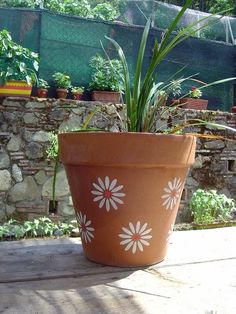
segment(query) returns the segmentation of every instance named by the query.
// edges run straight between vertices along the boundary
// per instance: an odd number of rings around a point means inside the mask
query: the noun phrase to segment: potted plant
[[[113,39],[109,39],[116,47],[122,64],[124,83],[125,107],[122,132],[76,132],[63,133],[59,134],[59,157],[65,167],[75,210],[79,225],[85,256],[89,259],[98,263],[109,265],[128,267],[151,265],[163,260],[166,254],[168,239],[174,224],[185,180],[189,167],[194,161],[196,138],[192,135],[175,135],[173,130],[162,130],[166,133],[153,133],[157,130],[155,117],[160,106],[157,95],[163,84],[155,83],[156,69],[159,64],[174,47],[198,30],[199,21],[180,30],[174,37],[171,33],[192,1],[188,0],[163,36],[161,43],[154,43],[150,64],[144,72],[143,62],[147,39],[150,27],[150,19],[146,24],[141,40],[133,82],[130,81],[130,75],[123,50]],[[185,121],[177,127],[178,132],[186,126]],[[166,113],[167,107],[161,107]]]
[[[97,101],[119,103],[120,101],[120,94],[122,83],[122,65],[119,59],[112,59],[108,60],[99,55],[95,55],[97,56],[92,57],[90,61],[90,65],[93,71],[92,80],[89,86],[92,90],[92,100]]]
[[[39,78],[38,80],[37,87],[37,96],[40,98],[46,98],[47,96],[47,94],[49,86],[47,81],[43,79]]]
[[[31,95],[32,88],[32,84],[37,80],[36,71],[38,71],[38,67],[39,61],[38,54],[33,52],[28,49],[21,46],[14,42],[9,32],[5,29],[0,32],[0,92],[0,96],[11,96],[26,97]]]
[[[193,86],[189,92],[189,94],[188,92],[189,97],[185,97],[180,99],[181,107],[186,109],[207,110],[208,100],[203,99],[199,98],[202,96],[202,93],[200,89],[194,86]]]
[[[193,219],[193,228],[198,229],[220,227],[228,225],[236,224],[236,221],[233,221],[233,214],[236,209],[236,204],[234,200],[230,198],[223,194],[218,194],[216,190],[209,190],[197,189],[193,194],[190,200],[189,206],[192,211]]]
[[[71,90],[72,95],[74,100],[80,100],[82,97],[84,91],[84,87],[80,86],[80,87],[73,86]]]
[[[55,82],[57,98],[61,98],[64,99],[67,97],[68,91],[68,90],[71,86],[71,81],[70,76],[64,73],[58,72],[57,72],[52,75],[52,76]]]

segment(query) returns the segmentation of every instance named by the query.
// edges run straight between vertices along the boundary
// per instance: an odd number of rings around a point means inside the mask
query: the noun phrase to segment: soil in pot
[[[196,143],[194,136],[182,136],[135,133],[98,133],[64,133],[59,135],[60,158],[65,166],[81,235],[85,256],[90,260],[103,264],[123,267],[146,266],[161,262],[165,256],[169,239],[172,232],[185,180],[189,166],[193,163]]]

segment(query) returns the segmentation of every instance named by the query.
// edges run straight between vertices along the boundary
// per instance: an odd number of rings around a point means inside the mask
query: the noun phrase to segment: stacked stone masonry
[[[65,173],[62,165],[60,165],[56,186],[56,194],[57,206],[55,210],[52,205],[52,184],[54,168],[54,162],[47,157],[47,150],[49,146],[52,132],[78,128],[86,119],[90,113],[94,111],[95,107],[99,108],[98,112],[92,119],[89,125],[102,129],[115,132],[120,130],[120,116],[122,116],[122,105],[106,104],[82,101],[28,98],[9,98],[1,100],[0,109],[0,220],[12,217],[20,219],[30,219],[40,216],[50,215],[56,219],[69,220],[74,216],[73,206]],[[191,214],[188,208],[188,203],[191,195],[198,187],[216,189],[230,197],[236,198],[236,139],[231,132],[227,132],[219,130],[212,133],[224,136],[221,138],[198,138],[196,160],[189,173],[182,196],[180,210],[178,216],[178,222],[191,221]],[[196,119],[209,120],[236,128],[236,114],[208,111],[183,110],[179,109],[174,115],[174,120],[167,116],[157,120],[161,128],[173,125],[187,119]],[[214,128],[202,126],[189,129],[188,132],[198,132],[211,133]],[[118,117],[116,111],[120,113]],[[229,137],[227,141],[225,136]]]

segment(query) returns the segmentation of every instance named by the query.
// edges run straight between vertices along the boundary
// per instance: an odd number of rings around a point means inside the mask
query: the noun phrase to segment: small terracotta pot
[[[27,82],[21,81],[7,81],[5,85],[1,85],[0,88],[0,97],[10,96],[15,97],[13,96],[22,97],[28,97],[31,95],[32,89],[32,85],[27,84]]]
[[[40,98],[46,98],[47,96],[47,94],[48,90],[43,88],[38,88],[37,91],[37,96]]]
[[[181,108],[190,109],[203,110],[207,110],[208,100],[202,99],[186,98],[182,98],[181,100],[180,98],[180,103],[182,104]]]
[[[72,96],[74,100],[81,100],[83,93],[76,92],[72,92]]]
[[[56,91],[57,98],[65,99],[67,97],[68,91],[67,89],[61,89],[57,88]]]
[[[233,106],[231,109],[232,114],[233,113],[236,113],[236,106]]]
[[[107,102],[116,103],[120,103],[120,94],[119,92],[107,91],[93,91],[92,94],[92,100],[95,101]]]
[[[179,136],[142,133],[122,133],[84,132],[82,133],[65,133],[59,134],[59,147],[60,159],[65,166],[82,240],[85,255],[88,259],[102,264],[125,267],[144,266],[161,262],[165,257],[168,241],[172,232],[185,180],[189,166],[193,163],[196,143],[195,137],[190,135]]]

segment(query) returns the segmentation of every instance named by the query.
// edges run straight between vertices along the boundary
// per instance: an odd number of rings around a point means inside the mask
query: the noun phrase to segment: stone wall
[[[96,106],[100,108],[99,112],[91,121],[92,126],[116,132],[119,128],[119,119],[116,113],[116,109],[121,110],[121,105],[115,105],[81,101],[27,98],[8,98],[3,100],[0,106],[0,220],[13,216],[19,219],[30,219],[38,216],[49,215],[57,219],[65,220],[73,218],[73,207],[65,174],[62,166],[60,164],[59,173],[57,178],[56,197],[57,203],[54,209],[52,202],[52,183],[54,162],[48,159],[46,151],[50,143],[50,134],[54,131],[75,128],[83,123]],[[198,138],[196,162],[189,173],[183,194],[178,217],[178,221],[187,221],[191,219],[188,207],[188,201],[193,191],[199,187],[214,188],[227,195],[236,198],[236,143],[235,138],[230,140],[220,139],[210,139]],[[179,110],[174,114],[176,122],[189,118],[212,119],[220,123],[236,127],[236,115],[221,112],[184,110]],[[163,127],[174,122],[167,117],[161,121]],[[208,132],[205,128],[201,126],[201,131]],[[189,131],[199,131],[198,127]],[[220,132],[225,136],[225,131]]]

